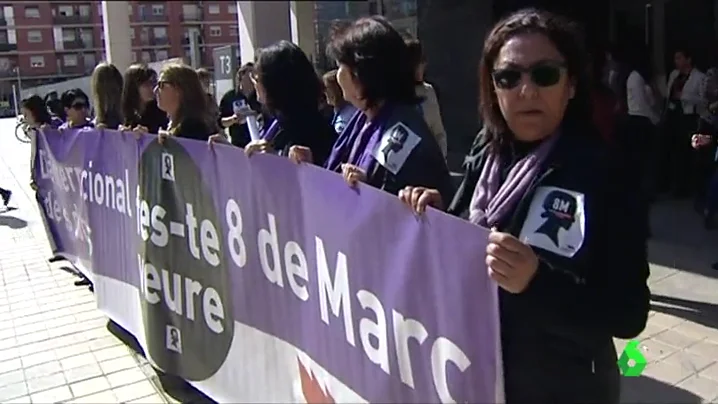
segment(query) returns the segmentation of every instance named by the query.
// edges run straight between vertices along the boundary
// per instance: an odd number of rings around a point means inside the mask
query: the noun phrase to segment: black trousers
[[[676,197],[685,197],[694,196],[699,188],[700,181],[696,176],[694,171],[696,167],[695,161],[696,155],[691,145],[691,136],[697,132],[699,120],[697,115],[693,114],[683,114],[682,112],[670,111],[667,116],[666,129],[667,143],[669,147],[669,189]]]
[[[610,340],[593,360],[562,355],[544,355],[537,352],[546,350],[540,348],[532,352],[519,348],[515,355],[504,353],[504,372],[506,404],[618,404],[620,400],[620,376],[617,364],[617,358],[614,345]]]

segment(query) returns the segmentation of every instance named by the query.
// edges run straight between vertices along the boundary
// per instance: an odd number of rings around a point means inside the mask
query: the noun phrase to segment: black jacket
[[[418,137],[418,142],[411,151],[395,173],[377,162],[371,172],[367,173],[368,184],[395,195],[406,186],[420,186],[439,190],[443,198],[450,198],[454,191],[452,185],[450,173],[440,148],[417,107],[412,105],[396,105],[384,126],[385,133],[381,137],[386,137],[395,125],[402,124]]]
[[[541,187],[554,187],[584,194],[585,229],[583,241],[572,257],[534,247],[541,261],[536,276],[523,293],[513,294],[500,289],[500,310],[507,403],[528,401],[533,402],[610,402],[617,399],[618,377],[612,337],[633,338],[645,328],[649,309],[650,293],[647,284],[649,269],[647,258],[647,214],[637,192],[638,186],[629,182],[619,158],[611,154],[599,137],[566,131],[553,148],[543,172],[518,204],[510,218],[499,226],[499,230],[519,237],[531,211],[534,197]],[[481,136],[474,144],[465,162],[465,176],[448,210],[453,215],[466,216],[473,193],[485,161],[489,144]],[[540,212],[551,197],[546,196],[544,201],[538,200]],[[572,220],[576,221],[580,212],[576,211]],[[584,387],[574,389],[566,389],[571,385]],[[536,231],[535,226],[523,233]]]
[[[272,141],[273,148],[278,151],[280,155],[287,155],[291,146],[303,146],[311,149],[314,161],[313,163],[322,166],[329,156],[333,145],[337,137],[336,133],[330,124],[326,121],[318,110],[308,112],[304,114],[297,114],[297,118],[291,119],[280,119],[278,132],[274,137]]]
[[[142,114],[132,114],[134,115],[124,117],[125,119],[124,126],[134,128],[137,126],[145,126],[150,134],[157,134],[162,129],[166,129],[169,121],[167,113],[158,108],[157,102],[153,100],[147,104]]]

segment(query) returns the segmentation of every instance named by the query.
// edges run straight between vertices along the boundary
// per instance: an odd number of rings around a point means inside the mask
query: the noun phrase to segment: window
[[[27,6],[29,7],[25,7],[24,11],[26,19],[27,18],[40,18],[40,12],[38,7],[32,6]]]
[[[147,62],[151,62],[151,56],[149,51],[142,51],[141,58],[142,58],[142,62],[149,63]]]
[[[219,26],[211,26],[210,29],[210,36],[213,37],[220,37],[222,34],[221,27]]]
[[[102,7],[102,3],[98,3],[97,6],[97,11],[99,17],[100,15],[100,18],[103,14]]]
[[[67,67],[74,67],[78,65],[78,59],[76,54],[67,54],[63,55],[63,65]]]
[[[141,30],[140,37],[143,42],[145,42],[149,40],[149,28],[147,27],[142,27]]]
[[[135,30],[134,28],[130,28],[130,39],[134,40],[135,38]]]
[[[169,59],[168,51],[166,50],[158,50],[155,52],[156,56],[156,60],[159,61]]]
[[[57,12],[59,16],[73,16],[74,12],[72,6],[62,5],[63,6],[58,6]]]
[[[43,39],[42,35],[42,31],[36,30],[31,30],[27,32],[28,36],[28,42],[33,43],[38,43],[42,42]]]
[[[165,15],[165,12],[164,5],[160,4],[153,4],[152,7],[152,14],[156,16],[161,16]]]
[[[238,35],[238,26],[236,25],[230,25],[229,28],[229,35],[233,37],[239,36]]]
[[[154,27],[153,30],[153,34],[155,38],[166,38],[167,36],[167,28],[165,27]]]
[[[230,4],[229,3],[227,7],[228,13],[233,14],[237,14],[237,7],[236,2],[234,2]]]
[[[62,29],[62,39],[64,42],[68,42],[75,41],[76,39],[76,33],[74,29]]]
[[[220,14],[220,6],[216,4],[211,4],[208,6],[208,10],[209,14],[214,14],[212,15]]]
[[[89,17],[90,15],[90,6],[88,5],[80,5],[79,8],[79,15],[85,17]]]
[[[94,37],[93,32],[91,29],[82,29],[80,32],[80,37],[86,47],[91,47],[93,42]]]
[[[85,68],[89,70],[94,68],[96,64],[96,59],[95,54],[91,53],[89,54],[84,54],[83,57],[84,64]]]
[[[10,59],[6,58],[0,58],[0,71],[6,72],[11,70],[11,64]]]
[[[128,6],[128,15],[132,16],[133,14],[133,8],[131,3],[129,3]]]
[[[41,56],[31,56],[30,59],[30,63],[31,67],[36,68],[41,68],[45,67],[45,63],[44,56],[40,55]]]
[[[9,43],[8,42],[8,36],[7,31],[0,31],[0,43],[5,44]]]

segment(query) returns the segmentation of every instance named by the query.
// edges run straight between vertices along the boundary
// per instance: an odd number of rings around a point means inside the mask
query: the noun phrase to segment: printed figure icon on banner
[[[182,345],[181,334],[179,329],[171,325],[166,325],[166,348],[171,351],[173,351],[177,353],[182,354]]]
[[[161,161],[162,161],[162,179],[170,181],[175,181],[174,164],[174,158],[172,154],[167,153],[163,153]]]

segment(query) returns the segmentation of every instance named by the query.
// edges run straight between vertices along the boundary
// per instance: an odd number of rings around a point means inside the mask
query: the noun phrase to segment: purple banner
[[[338,175],[310,165],[297,165],[279,157],[264,154],[247,158],[239,148],[169,138],[161,145],[155,137],[90,129],[39,134],[35,171],[45,218],[58,253],[69,258],[94,281],[99,308],[137,337],[154,365],[182,377],[217,401],[350,402],[495,402],[503,400],[497,291],[487,274],[484,262],[487,231],[434,210],[419,218],[392,196],[364,185],[352,190]]]

